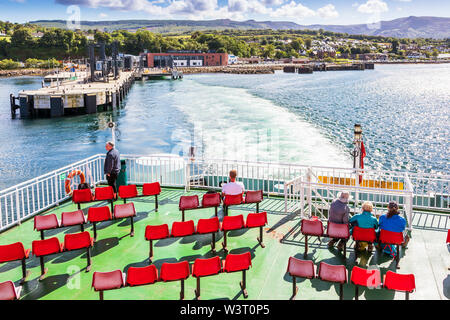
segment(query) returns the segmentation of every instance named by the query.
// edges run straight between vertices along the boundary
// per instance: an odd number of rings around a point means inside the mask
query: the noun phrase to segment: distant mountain
[[[296,30],[309,29],[316,30],[323,29],[328,31],[358,35],[367,35],[406,38],[450,38],[450,18],[440,17],[412,17],[401,18],[390,21],[383,21],[372,24],[340,25],[300,25],[293,22],[285,21],[257,21],[253,20],[243,21],[235,21],[227,19],[198,21],[192,20],[128,20],[106,21],[81,21],[80,25],[82,30],[95,29],[110,31],[124,29],[132,31],[142,28],[161,33],[174,33],[194,31],[234,29],[272,29],[277,30],[292,29]],[[37,20],[29,23],[50,27],[56,27],[65,28],[67,23],[63,20]]]

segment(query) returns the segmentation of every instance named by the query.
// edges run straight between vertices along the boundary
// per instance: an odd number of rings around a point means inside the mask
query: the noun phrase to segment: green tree
[[[34,43],[30,30],[31,29],[25,28],[19,28],[14,31],[14,32],[11,37],[11,45],[15,47],[29,47],[33,45]]]

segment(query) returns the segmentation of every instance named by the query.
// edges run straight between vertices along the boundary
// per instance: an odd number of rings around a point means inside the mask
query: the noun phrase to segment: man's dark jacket
[[[106,174],[110,174],[114,173],[117,174],[119,173],[121,168],[120,161],[120,155],[118,151],[114,148],[107,152],[104,164],[104,173]]]

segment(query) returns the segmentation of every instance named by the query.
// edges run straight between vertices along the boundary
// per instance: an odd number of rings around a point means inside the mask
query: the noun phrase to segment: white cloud
[[[279,18],[282,17],[286,17],[298,19],[315,16],[316,12],[305,6],[300,3],[297,3],[293,1],[290,2],[278,8],[270,13],[270,16]]]
[[[108,15],[105,13],[100,13],[98,16],[101,18],[106,18]]]
[[[317,14],[321,17],[325,19],[335,18],[339,16],[339,14],[336,9],[334,5],[330,4],[327,5],[317,10]]]
[[[362,13],[372,14],[379,13],[389,11],[387,3],[381,0],[369,0],[364,4],[360,5],[357,10]]]

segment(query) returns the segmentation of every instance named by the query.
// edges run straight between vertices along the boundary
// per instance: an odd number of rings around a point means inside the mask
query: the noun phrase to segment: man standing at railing
[[[334,200],[330,206],[329,213],[328,221],[339,224],[349,224],[349,216],[350,210],[348,206],[348,203],[350,196],[349,192],[344,191],[339,194],[338,199]],[[338,250],[342,250],[345,243],[341,238],[337,246]],[[332,248],[338,239],[331,239],[327,245]]]
[[[105,147],[107,152],[104,164],[104,173],[106,176],[107,181],[109,186],[112,186],[116,195],[116,180],[121,168],[120,161],[120,155],[113,142],[108,141]]]

